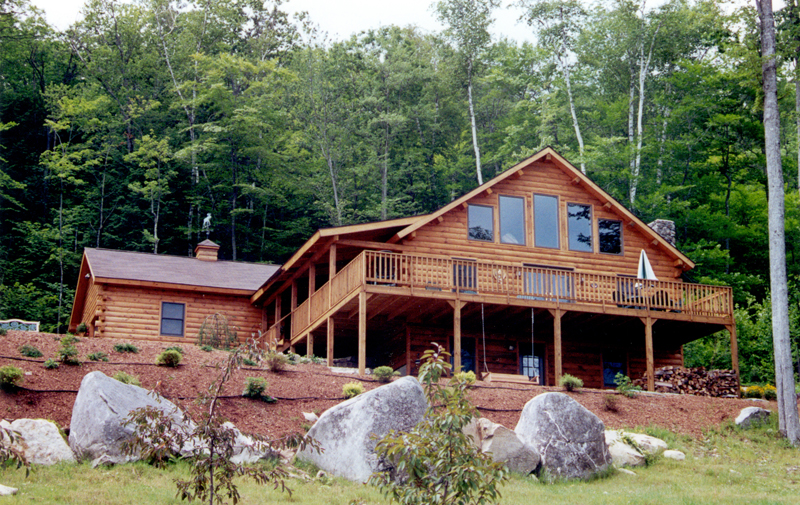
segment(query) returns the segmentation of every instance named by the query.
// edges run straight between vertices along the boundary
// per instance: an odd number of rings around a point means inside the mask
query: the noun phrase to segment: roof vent
[[[218,261],[218,254],[219,246],[210,240],[207,239],[197,245],[195,249],[195,254],[197,259],[204,261]]]
[[[675,246],[676,244],[675,240],[676,230],[674,221],[661,219],[658,219],[648,224],[648,226],[665,239],[670,245]]]

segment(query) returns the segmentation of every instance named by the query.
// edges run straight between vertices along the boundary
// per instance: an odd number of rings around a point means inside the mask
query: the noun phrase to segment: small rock
[[[630,466],[644,466],[646,462],[645,457],[636,447],[633,447],[626,443],[622,432],[614,430],[605,430],[605,438],[612,461],[612,463],[615,467]]]
[[[16,488],[0,485],[0,496],[8,496],[15,495],[18,491],[18,489]]]
[[[304,417],[306,421],[313,423],[314,423],[320,418],[314,413],[301,412]]]
[[[316,475],[315,478],[315,479],[319,480],[328,478],[328,474],[324,471],[323,470],[319,470]]]
[[[484,418],[479,418],[471,421],[464,429],[464,433],[471,438],[475,446],[483,452],[490,455],[494,461],[505,463],[509,470],[526,475],[534,471],[540,463],[539,455],[534,447],[523,442],[516,433],[501,425]]]
[[[645,454],[656,455],[667,449],[668,445],[665,441],[658,438],[643,434],[633,433],[625,432],[638,446]]]
[[[675,450],[665,450],[662,456],[668,459],[672,459],[677,461],[681,461],[685,460],[685,455],[683,452]]]
[[[634,472],[630,470],[623,468],[618,468],[617,471],[626,475],[635,476],[637,476],[638,475]]]
[[[73,463],[75,462],[74,454],[59,432],[58,428],[53,422],[42,419],[18,419],[9,424],[6,420],[0,421],[0,426],[19,433],[17,448],[21,450],[30,463],[38,465],[50,466],[63,461]]]
[[[735,424],[745,429],[749,428],[755,424],[764,422],[769,418],[771,411],[758,407],[747,407],[741,410],[735,421]]]

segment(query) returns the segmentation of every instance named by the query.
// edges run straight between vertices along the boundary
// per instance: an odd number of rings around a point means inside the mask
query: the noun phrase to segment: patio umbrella
[[[638,267],[637,277],[641,279],[654,280],[658,280],[654,272],[646,254],[645,250],[641,250]]]

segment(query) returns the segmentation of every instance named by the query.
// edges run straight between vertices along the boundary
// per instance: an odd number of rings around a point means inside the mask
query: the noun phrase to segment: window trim
[[[576,202],[571,202],[567,201],[565,209],[566,213],[567,249],[570,251],[580,253],[595,253],[596,251],[594,234],[595,230],[594,224],[595,220],[595,215],[592,204]],[[588,207],[590,212],[589,223],[589,227],[592,234],[590,246],[590,250],[573,249],[570,244],[571,240],[569,209],[570,205],[574,205]]]
[[[531,207],[532,217],[533,246],[555,250],[561,250],[561,218],[560,220],[561,212],[561,201],[559,196],[550,194],[540,193],[532,193],[532,203]],[[536,197],[538,196],[554,198],[556,202],[556,210],[555,214],[556,218],[555,228],[556,234],[556,247],[541,245],[539,245],[536,240]]]
[[[525,196],[518,196],[514,195],[500,194],[498,197],[498,227],[499,233],[498,235],[499,243],[507,245],[527,246],[527,220],[525,216],[527,214],[526,209],[526,200]],[[503,241],[502,212],[501,202],[503,198],[521,200],[521,208],[522,230],[521,242],[507,242]]]
[[[473,241],[489,243],[495,243],[495,211],[495,206],[491,205],[469,203],[467,206],[467,239]],[[491,221],[492,225],[491,236],[492,236],[491,240],[486,240],[482,239],[474,238],[470,236],[470,218],[469,213],[471,207],[477,207],[488,208],[492,213]]]
[[[616,256],[624,256],[625,249],[624,248],[624,226],[622,220],[603,218],[596,218],[597,224],[597,235],[598,253],[611,255]],[[600,220],[605,221],[610,221],[619,223],[620,226],[619,231],[620,251],[617,253],[606,252],[601,250],[600,229]]]
[[[159,324],[159,335],[169,337],[184,337],[186,333],[186,302],[178,302],[162,300],[160,305]],[[163,324],[165,319],[172,321],[176,321],[179,319],[173,318],[164,318],[164,308],[165,304],[179,305],[182,306],[183,310],[181,322],[181,333],[179,334],[163,333]]]

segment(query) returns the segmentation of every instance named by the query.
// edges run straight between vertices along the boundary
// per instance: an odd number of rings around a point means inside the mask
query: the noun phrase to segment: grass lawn
[[[522,476],[513,477],[502,489],[502,504],[661,504],[670,505],[693,504],[795,504],[800,502],[800,449],[791,448],[777,436],[774,422],[758,429],[743,431],[729,426],[708,434],[701,440],[677,437],[664,431],[642,430],[665,439],[671,446],[686,453],[686,461],[680,462],[659,458],[645,468],[635,469],[636,477],[618,473],[588,482],[566,482],[543,484]],[[86,465],[60,465],[48,468],[36,467],[26,479],[24,471],[8,468],[0,469],[0,483],[19,488],[19,495],[3,498],[3,503],[114,504],[141,505],[183,503],[175,497],[174,478],[189,478],[189,464],[183,462],[163,470],[157,470],[141,463],[93,469]],[[260,486],[240,480],[241,504],[276,504],[280,503],[344,505],[389,503],[376,489],[338,479],[305,483],[296,479],[288,482],[293,491],[291,497],[268,486]]]

